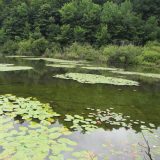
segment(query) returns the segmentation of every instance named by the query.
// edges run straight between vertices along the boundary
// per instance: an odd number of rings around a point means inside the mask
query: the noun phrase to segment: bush
[[[62,49],[59,43],[51,43],[45,51],[45,55],[43,56],[50,57],[56,57],[60,58],[62,55]]]
[[[73,59],[80,59],[91,60],[95,60],[96,58],[97,56],[98,58],[99,52],[95,49],[91,46],[92,45],[86,44],[82,45],[76,42],[74,43],[69,47],[65,49],[65,56]]]
[[[31,39],[27,39],[29,40],[24,40],[20,42],[19,41],[18,47],[18,51],[16,52],[20,55],[29,55],[27,56],[32,55],[35,53],[32,53],[31,49],[32,43],[33,40]]]
[[[17,54],[21,55],[25,55],[30,56],[30,55],[39,56],[43,56],[41,55],[45,54],[45,52],[48,46],[48,41],[46,39],[42,38],[36,39],[36,40],[32,38],[29,39],[25,40],[24,40],[18,43],[18,49]]]
[[[126,45],[128,46],[108,46],[103,48],[102,54],[106,56],[106,59],[108,63],[113,64],[115,63],[127,65],[134,64],[138,64],[139,60],[138,62],[138,56],[142,54],[142,50],[141,47],[139,47],[131,45]]]
[[[160,53],[153,50],[146,50],[145,52],[144,50],[143,57],[143,61],[149,63],[156,63],[160,62]]]
[[[148,42],[144,48],[143,53],[144,54],[140,57],[143,64],[160,64],[160,43],[156,42],[149,42],[149,44]]]
[[[3,45],[1,50],[3,54],[11,55],[15,55],[18,49],[18,43],[15,41],[10,40],[8,41]]]
[[[40,38],[38,39],[37,39],[32,42],[31,49],[34,55],[37,56],[42,56],[44,54],[46,49],[47,49],[48,45],[48,41],[44,38]]]
[[[118,49],[118,46],[113,45],[110,45],[106,46],[102,48],[101,49],[101,53],[100,51],[101,55],[100,58],[101,56],[101,61],[103,61],[108,62],[108,61],[112,54],[113,55],[114,55]]]

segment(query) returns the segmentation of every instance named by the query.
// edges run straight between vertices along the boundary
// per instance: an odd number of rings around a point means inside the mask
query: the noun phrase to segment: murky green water
[[[89,135],[78,131],[74,131],[70,138],[78,143],[77,147],[75,147],[75,150],[87,150],[97,155],[100,160],[106,159],[115,160],[136,160],[141,159],[145,156],[147,157],[144,152],[146,150],[141,145],[146,146],[142,133],[143,133],[149,142],[153,158],[157,160],[160,159],[160,79],[158,79],[128,75],[127,76],[123,75],[114,74],[108,71],[96,71],[77,68],[69,69],[46,67],[45,65],[45,61],[30,61],[19,58],[1,58],[0,63],[13,63],[17,65],[33,66],[35,70],[7,72],[0,72],[0,94],[13,94],[17,96],[28,97],[35,97],[42,102],[48,102],[53,106],[55,111],[63,115],[69,114],[74,115],[76,114],[80,115],[88,113],[87,107],[103,110],[111,108],[113,113],[120,113],[131,118],[133,122],[132,126],[129,128],[130,122],[124,122],[127,124],[118,126],[107,124],[103,125],[97,124],[99,128],[90,134]],[[106,76],[113,76],[126,78],[140,82],[140,86],[116,86],[104,84],[82,84],[72,80],[65,80],[54,78],[52,77],[57,74],[67,73],[68,72],[75,72],[105,75]],[[130,68],[128,70],[155,73],[160,73],[159,69],[141,68]],[[67,125],[61,118],[54,125]],[[146,126],[148,130],[143,129],[140,121],[145,122],[142,126]],[[66,160],[69,156],[69,154],[65,154]],[[139,123],[134,123],[136,121]]]

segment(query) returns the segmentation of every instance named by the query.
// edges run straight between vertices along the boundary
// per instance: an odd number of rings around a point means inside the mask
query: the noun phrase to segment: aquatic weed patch
[[[91,66],[83,66],[85,67],[81,67],[81,68],[89,70],[96,70],[109,71],[115,71],[120,70],[120,71],[124,69],[114,68],[105,67]]]
[[[135,86],[139,86],[139,83],[135,81],[131,80],[124,79],[120,78],[112,77],[107,77],[100,75],[93,74],[77,73],[65,73],[67,74],[56,75],[52,77],[63,79],[71,79],[79,82],[80,83],[99,84],[98,83],[104,84],[121,85]]]
[[[147,124],[146,122],[139,120],[133,120],[132,117],[128,116],[129,115],[124,115],[121,113],[117,113],[113,111],[115,109],[113,108],[109,108],[105,110],[95,109],[91,108],[87,108],[87,109],[89,112],[89,114],[87,115],[91,120],[96,121],[99,126],[105,126],[106,129],[115,128],[119,127],[117,128],[123,127],[129,129],[134,129],[136,127],[140,128],[140,130],[152,132],[152,130],[156,128],[156,126],[152,123]]]
[[[96,124],[98,123],[92,119],[83,117],[84,116],[77,115],[71,116],[73,115],[66,115],[64,121],[69,122],[71,122],[70,129],[75,130],[73,131],[90,132],[95,130],[93,129],[97,129],[98,128]]]
[[[90,133],[96,129],[100,128],[104,128],[105,130],[109,130],[115,128],[119,129],[117,128],[135,129],[139,128],[139,130],[141,130],[151,132],[157,127],[152,123],[147,124],[146,122],[139,120],[133,120],[132,117],[128,116],[129,115],[124,115],[121,113],[117,113],[112,110],[115,108],[109,108],[105,110],[95,109],[91,108],[87,108],[85,109],[89,112],[83,115],[66,115],[64,121],[69,124],[69,127],[71,130],[84,132],[86,133]]]
[[[31,97],[27,98],[18,97],[11,95],[1,95],[0,98],[0,113],[1,115],[5,115],[10,116],[15,118],[15,117],[19,116],[24,120],[31,120],[36,119],[43,123],[49,123],[54,121],[54,117],[60,116],[60,115],[53,111],[49,104],[40,103],[39,101],[34,98]]]
[[[29,123],[28,126],[21,126],[17,125],[15,128],[15,122],[10,118],[6,118],[8,117],[1,116],[0,119],[0,141],[1,141],[0,145],[2,149],[0,153],[0,159],[21,160],[21,159],[30,160],[30,159],[35,160],[42,160],[48,158],[46,159],[53,160],[51,159],[57,160],[64,159],[64,157],[63,153],[73,151],[73,146],[75,146],[77,142],[72,141],[66,137],[72,132],[69,132],[67,128],[61,127],[51,127],[43,125],[37,123],[35,124]]]
[[[47,62],[50,62],[62,64],[76,64],[87,63],[87,61],[81,61],[67,60],[60,59],[48,58],[34,57],[36,58],[24,58],[22,59],[29,60],[43,60]]]
[[[76,68],[76,65],[72,64],[46,64],[47,67],[60,68]]]
[[[160,79],[160,74],[148,73],[134,72],[125,71],[119,70],[114,70],[116,71],[112,71],[110,72],[124,75],[134,75],[147,77]]]
[[[34,69],[32,67],[26,66],[14,66],[14,64],[0,64],[0,72],[14,71],[28,70]]]
[[[55,117],[60,116],[60,115],[53,111],[53,109],[47,104],[41,103],[37,100],[33,98],[26,98],[18,97],[11,95],[1,95],[0,98],[0,143],[0,159],[6,159],[19,160],[23,159],[28,160],[32,159],[35,160],[41,160],[46,159],[52,160],[52,159],[56,160],[64,159],[63,153],[73,151],[73,147],[77,143],[65,137],[72,133],[65,127],[61,126],[53,127],[50,122],[53,122]],[[21,116],[27,124],[24,125],[14,120],[17,116]],[[39,123],[33,121],[33,119],[39,120]]]
[[[92,108],[86,108],[86,112],[81,115],[71,115],[67,114],[65,117],[61,116],[60,118],[67,127],[53,125],[51,122],[55,121],[59,116],[49,104],[45,104],[40,102],[34,98],[26,98],[18,97],[11,95],[2,95],[0,98],[0,106],[1,110],[0,123],[0,159],[17,160],[23,159],[28,160],[32,159],[35,160],[41,160],[45,159],[52,160],[94,160],[105,159],[106,154],[100,155],[92,150],[78,149],[78,143],[71,139],[73,131],[79,131],[76,133],[85,133],[89,136],[95,132],[96,132],[98,128],[104,128],[105,130],[109,130],[113,128],[126,128],[130,129],[134,127],[140,125],[143,129],[141,130],[148,132],[149,129],[155,128],[154,124],[150,123],[148,128],[146,122],[132,120],[130,116],[125,116],[121,113],[115,113],[113,108],[109,108],[105,110],[96,109]],[[112,146],[107,146],[109,145],[107,141],[102,142],[102,147],[108,149],[110,154],[107,156],[109,157],[112,155],[124,157],[123,152],[118,151]],[[14,118],[18,115],[24,118],[24,123],[21,123]],[[159,151],[159,147],[158,146],[155,151],[157,155]],[[68,159],[65,155],[69,155]],[[23,117],[28,116],[27,119]],[[32,121],[36,119],[39,121]]]

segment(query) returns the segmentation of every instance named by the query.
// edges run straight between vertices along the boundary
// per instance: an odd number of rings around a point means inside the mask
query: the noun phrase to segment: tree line
[[[0,54],[10,54],[31,55],[42,56],[40,55],[53,56],[57,55],[60,57],[66,57],[86,59],[97,59],[97,57],[102,60],[111,61],[117,61],[128,64],[129,63],[160,63],[160,43],[158,43],[160,40],[160,0],[81,0],[0,0]],[[154,41],[151,45],[149,41]],[[135,46],[145,46],[141,48]],[[125,47],[116,47],[118,46],[127,46]]]
[[[160,0],[140,0],[142,1],[136,0],[127,1],[119,0],[114,0],[110,1],[106,0],[0,0],[0,43],[2,44],[9,40],[20,40],[32,38],[36,39],[44,37],[47,41],[59,43],[61,45],[67,45],[72,43],[76,41],[82,43],[86,42],[96,46],[100,46],[111,43],[113,44],[130,43],[138,45],[144,44],[148,41],[159,40],[160,38],[160,16]]]

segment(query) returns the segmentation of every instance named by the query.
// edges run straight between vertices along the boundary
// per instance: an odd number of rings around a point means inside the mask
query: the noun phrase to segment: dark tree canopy
[[[70,44],[74,42],[86,43],[90,43],[91,45],[100,46],[108,44],[113,44],[130,43],[138,45],[140,44],[144,44],[148,41],[155,40],[159,41],[160,37],[160,21],[159,17],[160,13],[160,0],[130,0],[132,1],[126,0],[0,0],[0,45],[2,45],[10,40],[17,41],[27,40],[32,39],[43,39],[47,41],[51,44],[52,43],[61,44],[59,45],[64,46]]]

